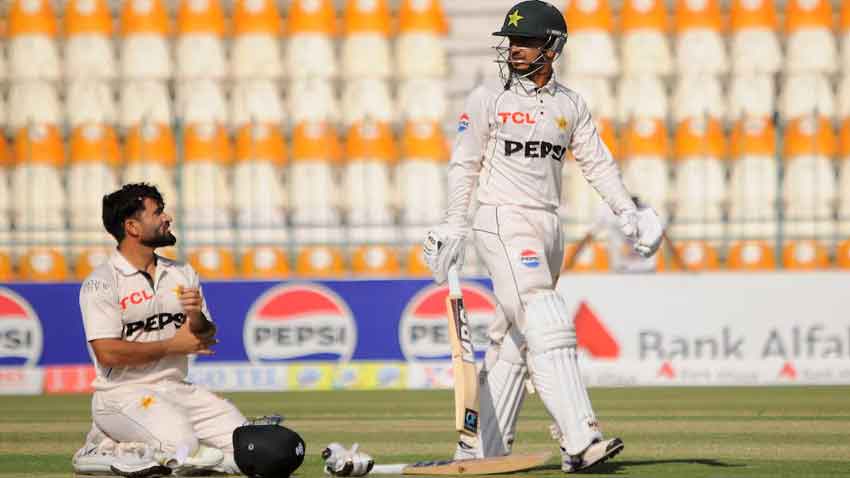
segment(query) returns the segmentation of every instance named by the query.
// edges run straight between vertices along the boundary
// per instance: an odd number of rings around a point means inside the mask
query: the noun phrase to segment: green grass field
[[[677,388],[593,389],[590,394],[606,435],[620,435],[626,443],[625,451],[614,460],[584,474],[624,477],[827,477],[850,476],[850,387],[816,387],[808,388]],[[333,392],[245,393],[228,395],[247,416],[277,413],[285,414],[287,425],[301,433],[307,444],[308,458],[297,473],[299,477],[322,477],[320,453],[325,444],[335,440],[349,446],[356,441],[380,463],[404,462],[449,456],[454,447],[451,392]],[[0,477],[71,477],[70,457],[81,444],[90,422],[89,396],[46,396],[42,397],[0,397]],[[516,452],[556,451],[548,430],[549,420],[536,395],[527,401],[520,420]],[[562,476],[555,458],[544,468],[520,475],[541,478]]]

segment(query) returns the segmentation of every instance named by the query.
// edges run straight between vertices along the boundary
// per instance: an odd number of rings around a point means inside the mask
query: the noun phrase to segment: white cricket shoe
[[[457,460],[474,459],[483,458],[483,452],[480,445],[480,441],[476,438],[473,437],[461,436],[456,448],[453,459]]]
[[[562,458],[562,471],[568,473],[586,469],[593,466],[604,462],[620,453],[624,448],[624,444],[622,440],[617,437],[612,439],[595,441],[579,455],[572,456],[567,454],[563,447],[561,448]]]
[[[117,453],[112,458],[111,472],[116,475],[131,478],[156,478],[170,475],[172,470],[158,461],[155,457],[154,451],[149,447],[143,444],[138,444],[136,447],[131,444],[120,444]]]
[[[171,467],[174,474],[180,476],[195,476],[201,474],[207,474],[219,465],[224,459],[224,454],[220,449],[200,445],[197,450],[193,455],[188,457],[181,463]]]
[[[87,443],[75,453],[72,459],[72,468],[75,474],[84,475],[112,475],[111,466],[114,460],[113,450],[105,450],[98,446]]]

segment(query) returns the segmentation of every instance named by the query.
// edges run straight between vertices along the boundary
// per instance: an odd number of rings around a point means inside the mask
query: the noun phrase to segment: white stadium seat
[[[14,131],[29,124],[49,124],[58,125],[62,124],[63,111],[56,88],[50,83],[43,81],[29,81],[25,82],[12,83],[9,91],[8,112],[8,127]]]
[[[221,5],[218,0],[181,0],[178,10],[177,19],[177,36],[175,44],[175,54],[178,80],[214,78],[212,79],[223,79],[229,72],[223,37],[225,33],[225,20]]]
[[[665,86],[660,78],[650,75],[626,76],[621,78],[617,90],[617,118],[621,123],[625,123],[636,117],[646,117],[662,119],[668,118],[668,101]]]
[[[731,31],[731,58],[733,71],[737,74],[773,74],[780,70],[783,60],[782,53],[777,31],[778,24],[774,2],[769,0],[732,0],[730,17]]]
[[[234,35],[232,45],[231,72],[233,77],[239,79],[277,79],[283,74],[283,67],[280,46],[281,20],[275,1],[271,0],[237,0],[234,6],[233,21]]]
[[[91,78],[96,79],[113,79],[117,74],[117,66],[115,52],[112,40],[113,29],[111,14],[107,0],[70,0],[66,6],[64,19],[66,40],[64,61],[65,77],[71,79]]]
[[[412,79],[404,81],[399,85],[398,96],[398,106],[401,119],[416,121],[444,121],[448,110],[448,96],[444,81],[437,79]]]
[[[833,23],[831,2],[827,0],[786,0],[785,31],[787,36],[786,47],[787,53],[785,67],[785,74],[812,73],[822,74],[835,72],[838,64],[836,40],[832,30]]]
[[[336,22],[336,16],[332,0],[294,0],[290,6],[287,17],[286,31],[288,36],[285,45],[284,61],[286,74],[294,79],[315,78],[325,79],[337,76],[338,70],[337,58],[334,49],[334,37],[337,33]]]
[[[819,116],[834,117],[836,112],[835,96],[828,79],[825,75],[817,74],[787,75],[782,86],[782,91],[779,101],[779,113],[785,121],[806,116]]]
[[[179,119],[188,124],[197,123],[209,123],[228,124],[228,108],[224,92],[220,83],[211,79],[201,79],[197,80],[188,80],[179,84],[177,88],[177,114]]]
[[[65,107],[67,119],[70,127],[74,128],[86,123],[103,123],[114,124],[117,119],[117,109],[114,93],[108,83],[100,81],[86,80],[75,80],[68,85]]]
[[[613,35],[614,24],[611,9],[607,0],[589,2],[585,1],[569,1],[564,15],[569,19],[568,27],[569,37],[564,50],[563,70],[565,74],[609,78],[618,74],[620,67]]]
[[[617,106],[610,81],[602,77],[579,75],[571,75],[566,78],[565,83],[569,89],[574,90],[582,96],[586,102],[591,113],[596,118],[613,118],[616,116]]]
[[[342,74],[345,78],[377,78],[386,79],[391,75],[393,64],[391,57],[391,45],[389,40],[390,30],[390,21],[389,8],[386,0],[355,1],[346,2],[343,21],[345,33],[341,44]]]
[[[345,82],[342,99],[343,121],[343,126],[350,126],[356,122],[368,119],[373,121],[390,122],[394,121],[396,117],[395,109],[388,82],[384,80],[363,78]]]
[[[441,78],[447,74],[448,66],[445,43],[445,37],[447,30],[446,19],[442,9],[440,0],[403,0],[399,9],[399,34],[396,40],[395,53],[398,76],[405,79],[424,78]]]
[[[720,82],[714,75],[696,74],[692,75],[679,75],[672,99],[672,120],[677,123],[691,117],[699,117],[706,116],[722,120],[726,115],[726,103]]]
[[[676,54],[676,69],[681,74],[722,74],[728,70],[728,63],[723,31],[724,25],[721,15],[720,0],[703,0],[699,1],[677,1],[675,46]]]
[[[247,124],[272,124],[281,125],[284,121],[283,103],[276,84],[270,80],[244,80],[236,84],[231,94],[230,118],[232,127],[237,128]]]
[[[743,118],[760,118],[772,116],[776,112],[775,83],[773,77],[768,74],[746,74],[732,76],[728,94],[727,120],[733,121]]]
[[[293,80],[287,89],[287,109],[294,125],[303,122],[325,122],[336,123],[340,121],[341,116],[339,103],[330,80],[316,79],[301,79]]]
[[[120,61],[122,78],[140,80],[145,79],[164,80],[170,78],[173,73],[173,67],[168,37],[170,33],[169,19],[164,0],[127,0],[122,4]]]
[[[146,122],[156,124],[173,124],[173,112],[170,95],[164,82],[156,80],[143,80],[141,81],[128,81],[123,83],[120,98],[120,116],[119,123],[124,129]]]
[[[8,78],[13,81],[24,80],[58,80],[61,74],[60,59],[56,38],[58,26],[50,0],[13,0],[8,13],[7,33],[8,37]]]
[[[665,75],[672,72],[673,64],[669,41],[667,37],[668,19],[665,2],[658,0],[624,0],[621,12],[621,26],[622,34],[621,39],[622,71],[624,75]]]

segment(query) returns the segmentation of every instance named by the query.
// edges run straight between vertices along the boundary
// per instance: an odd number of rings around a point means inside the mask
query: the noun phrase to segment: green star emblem
[[[518,24],[520,20],[524,19],[525,18],[520,15],[519,10],[516,10],[508,16],[508,24],[509,26],[513,26],[518,28]]]

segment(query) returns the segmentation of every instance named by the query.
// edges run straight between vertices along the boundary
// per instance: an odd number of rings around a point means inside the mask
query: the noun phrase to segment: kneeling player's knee
[[[576,338],[575,329],[565,301],[556,291],[550,290],[535,293],[529,296],[526,305],[526,327],[525,336],[529,353],[536,355],[554,349],[572,347],[576,347]]]
[[[160,437],[162,450],[167,453],[176,457],[185,457],[192,456],[197,450],[199,446],[199,442],[192,429],[184,429],[181,427],[174,427],[167,436]]]

